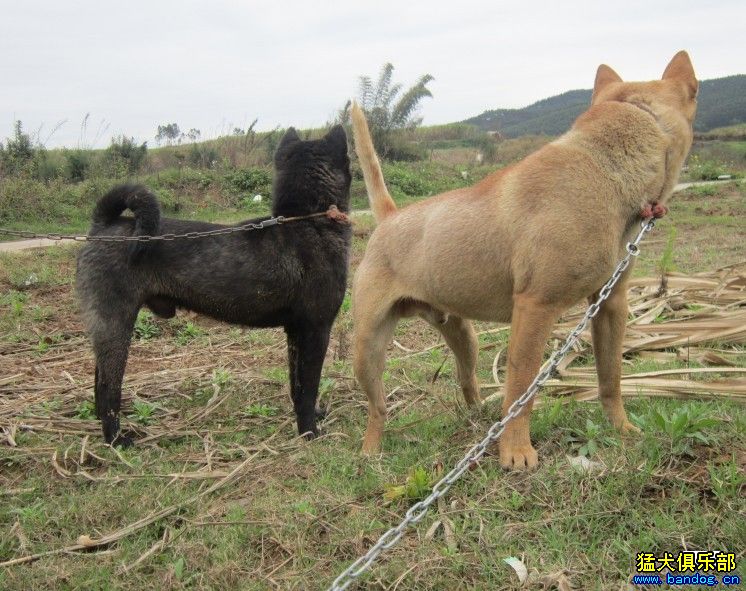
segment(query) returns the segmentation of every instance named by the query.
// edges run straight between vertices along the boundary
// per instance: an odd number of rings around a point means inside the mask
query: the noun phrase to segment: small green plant
[[[287,382],[288,378],[288,374],[287,370],[283,367],[272,367],[265,370],[264,373],[268,380],[282,383]]]
[[[59,343],[63,338],[59,335],[51,335],[49,336],[44,336],[40,337],[38,342],[35,348],[35,352],[40,355],[46,353],[50,348],[54,344]]]
[[[233,377],[227,369],[223,368],[217,368],[213,371],[212,376],[211,383],[215,386],[221,389],[227,386],[232,383]]]
[[[411,471],[403,485],[386,485],[386,490],[383,498],[390,502],[400,499],[405,499],[409,501],[417,501],[426,497],[430,492],[435,479],[421,466],[417,466]]]
[[[273,406],[261,403],[253,403],[246,408],[246,415],[253,417],[268,417],[275,416],[279,412],[278,408]]]
[[[8,305],[9,307],[10,316],[15,319],[20,318],[23,314],[26,302],[28,301],[28,294],[18,291],[12,290],[4,295],[0,298],[0,304]]]
[[[740,496],[740,492],[746,485],[746,476],[735,460],[717,465],[708,465],[711,487],[713,493],[720,502],[726,502],[730,499],[737,500]]]
[[[174,575],[175,579],[179,581],[183,578],[184,574],[185,565],[185,561],[183,557],[179,557],[174,563],[173,566]]]
[[[653,408],[645,415],[640,416],[632,415],[633,420],[646,432],[652,432],[657,431],[666,434],[670,439],[670,450],[673,455],[692,455],[693,451],[692,445],[696,442],[706,445],[711,445],[711,438],[705,431],[718,425],[718,420],[709,415],[706,408],[701,405],[695,405],[690,403],[675,409],[669,414],[665,410]]]
[[[204,330],[190,321],[187,321],[179,330],[175,338],[176,342],[180,345],[185,345],[190,342],[205,334]]]
[[[76,408],[75,414],[75,418],[83,420],[91,420],[95,418],[95,406],[93,402],[89,401],[82,401]]]
[[[143,425],[148,425],[152,420],[156,407],[155,405],[145,402],[139,401],[135,401],[133,405],[134,413],[130,416],[133,420]]]
[[[676,270],[673,261],[673,256],[674,248],[677,232],[675,227],[671,227],[669,231],[659,265],[661,275],[665,275]]]
[[[13,508],[9,510],[10,513],[18,516],[22,523],[35,524],[43,523],[46,519],[46,513],[47,509],[44,504],[44,500],[38,500],[32,504],[29,504],[23,507]]]
[[[710,197],[716,195],[718,191],[717,187],[713,185],[703,185],[691,187],[692,192],[701,197]]]
[[[350,312],[351,308],[351,296],[350,292],[346,292],[342,303],[340,309],[340,313],[344,313],[345,314]]]
[[[614,437],[608,434],[604,433],[604,427],[587,417],[584,428],[572,428],[570,434],[565,437],[565,442],[570,444],[576,449],[578,454],[582,456],[589,457],[597,453],[600,445],[618,445],[618,440]]]
[[[298,502],[293,505],[293,509],[297,512],[303,514],[307,514],[312,516],[316,516],[316,511],[313,505],[308,501],[304,500]]]
[[[144,309],[140,309],[135,323],[134,334],[137,339],[143,341],[152,339],[160,334],[160,329],[156,323],[155,323],[153,314],[149,311]]]
[[[336,384],[335,380],[331,378],[325,377],[321,378],[319,388],[319,396],[324,395],[332,391]]]

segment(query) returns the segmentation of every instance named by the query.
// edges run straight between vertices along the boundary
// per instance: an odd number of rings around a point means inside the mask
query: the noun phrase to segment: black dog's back
[[[316,433],[315,405],[321,369],[332,324],[344,296],[351,231],[349,226],[325,217],[316,217],[267,228],[188,240],[133,242],[135,249],[119,242],[87,243],[78,256],[77,287],[82,310],[96,357],[95,403],[107,442],[118,438],[121,386],[131,333],[138,310],[145,304],[161,316],[173,316],[176,306],[191,309],[225,321],[258,327],[283,326],[288,336],[291,389],[300,432]],[[345,132],[338,126],[323,139],[304,143],[291,129],[282,140],[275,159],[276,173],[273,194],[273,213],[290,217],[323,211],[333,204],[341,211],[348,211],[350,177]],[[157,200],[145,187],[126,184],[109,192],[96,205],[91,234],[132,236],[199,232],[226,226],[161,218]],[[126,208],[133,212],[134,218],[119,217]]]

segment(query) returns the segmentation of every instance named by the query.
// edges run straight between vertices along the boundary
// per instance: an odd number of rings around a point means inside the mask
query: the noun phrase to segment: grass
[[[141,313],[125,379],[124,424],[142,435],[135,448],[119,451],[103,446],[91,403],[92,359],[77,312],[72,286],[76,245],[0,256],[0,403],[0,538],[0,561],[74,545],[81,535],[95,540],[172,506],[174,512],[93,551],[64,553],[0,570],[1,590],[54,589],[323,589],[430,488],[436,477],[458,460],[500,414],[495,404],[467,413],[459,396],[452,356],[437,345],[437,335],[422,321],[408,320],[398,327],[385,373],[390,413],[382,457],[365,459],[358,453],[367,410],[350,370],[350,303],[347,297],[333,331],[321,387],[321,406],[329,409],[321,438],[311,442],[297,440],[288,389],[283,331],[235,328],[180,311],[171,322]],[[636,552],[677,552],[684,549],[740,551],[738,571],[743,574],[746,500],[746,410],[728,400],[673,400],[641,396],[625,402],[633,421],[645,430],[640,436],[621,437],[609,427],[597,403],[549,402],[536,409],[530,428],[542,462],[534,474],[505,474],[494,457],[487,457],[363,579],[365,589],[521,589],[505,558],[520,557],[530,572],[528,587],[538,589],[563,573],[576,589],[619,589],[632,575]],[[643,245],[635,275],[659,274],[661,268],[693,273],[743,260],[744,188],[728,183],[712,193],[695,189],[676,195],[669,214]],[[399,200],[416,199],[403,190],[409,182],[429,192],[460,182],[447,167],[440,171],[402,167]],[[480,333],[479,381],[491,382],[494,355],[507,344],[508,331]],[[631,356],[624,372],[696,366],[682,359],[662,362]],[[357,266],[373,223],[365,217],[356,224],[352,265]],[[598,464],[598,470],[578,471],[567,459],[581,455]],[[746,349],[731,345],[729,355],[739,367],[746,365]]]

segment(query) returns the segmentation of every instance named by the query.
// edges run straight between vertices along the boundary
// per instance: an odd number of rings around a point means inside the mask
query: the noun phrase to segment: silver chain
[[[595,302],[590,305],[582,319],[566,339],[561,348],[554,352],[522,396],[512,403],[504,417],[489,428],[485,437],[471,448],[461,460],[442,478],[433,486],[432,491],[426,498],[410,507],[401,522],[384,533],[365,555],[361,556],[335,579],[327,591],[342,591],[359,578],[379,557],[384,551],[394,546],[401,538],[408,527],[419,522],[426,514],[433,503],[445,495],[457,480],[477,461],[484,455],[488,447],[500,437],[509,422],[520,414],[524,407],[537,393],[542,385],[553,375],[561,361],[570,350],[587,326],[589,321],[598,314],[602,303],[608,298],[612,290],[630,263],[632,258],[639,255],[639,244],[647,233],[654,227],[654,217],[642,222],[641,228],[635,239],[626,246],[627,254],[618,264],[611,277],[601,289]]]
[[[282,216],[277,216],[255,223],[251,223],[199,232],[189,232],[181,234],[168,234],[152,236],[146,235],[129,236],[105,235],[66,235],[55,233],[36,233],[29,231],[4,229],[0,227],[0,234],[4,234],[32,239],[39,238],[58,241],[69,240],[80,242],[136,242],[169,241],[180,239],[195,239],[204,237],[222,235],[262,229],[280,224],[291,220]]]

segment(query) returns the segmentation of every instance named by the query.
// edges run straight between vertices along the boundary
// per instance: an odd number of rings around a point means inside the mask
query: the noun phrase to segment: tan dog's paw
[[[532,470],[536,468],[538,464],[538,455],[532,444],[527,445],[503,446],[500,447],[500,464],[505,469],[519,471],[528,470]]]
[[[642,433],[641,429],[627,420],[618,425],[616,427],[619,432],[624,435],[630,435]]]
[[[366,436],[363,442],[361,453],[366,456],[373,456],[377,455],[381,453],[381,444],[380,440],[374,441]]]

